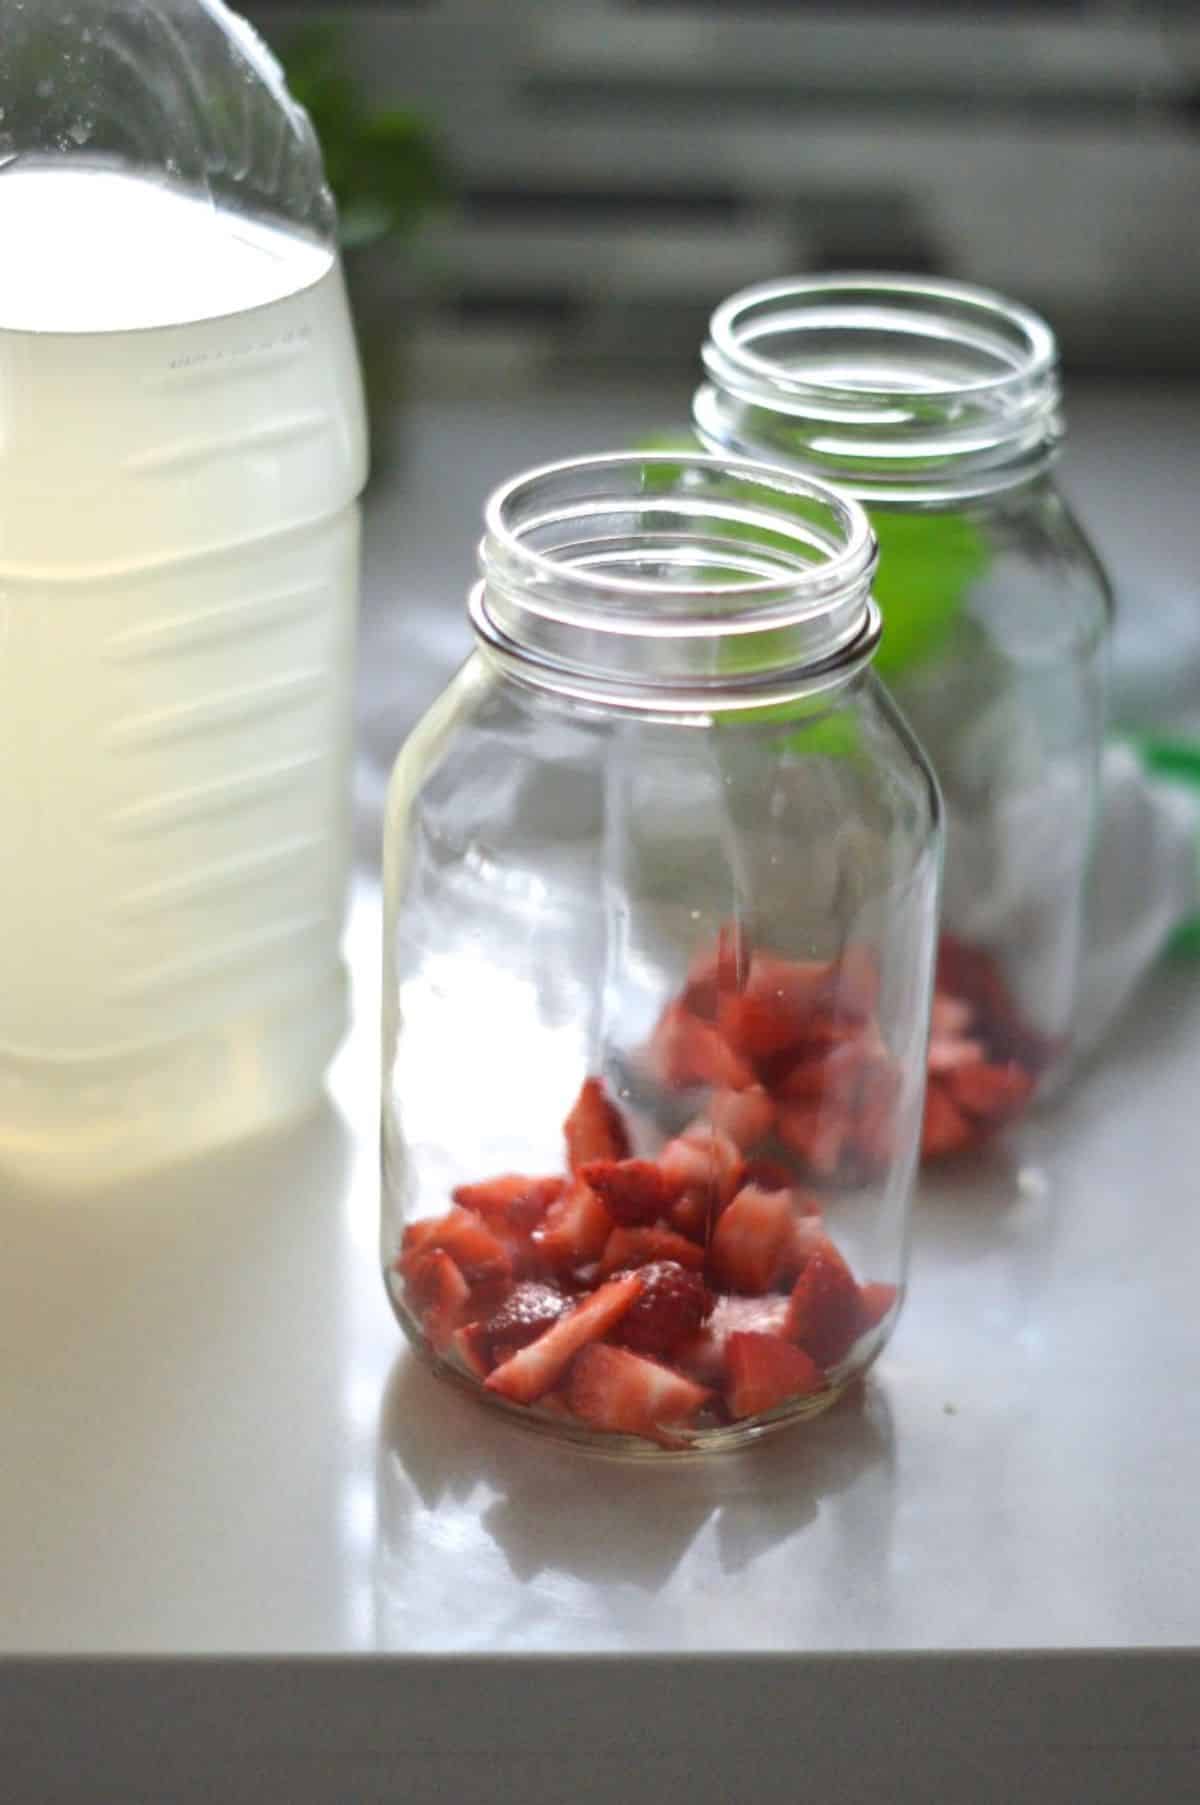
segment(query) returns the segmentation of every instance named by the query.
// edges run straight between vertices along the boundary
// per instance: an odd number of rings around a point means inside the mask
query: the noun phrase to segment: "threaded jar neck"
[[[880,619],[869,594],[877,547],[865,515],[856,503],[811,478],[713,456],[682,453],[616,453],[547,466],[519,476],[496,491],[487,503],[480,561],[482,580],[471,593],[470,611],[477,635],[487,651],[520,679],[582,699],[673,712],[709,712],[811,692],[845,680],[874,654]]]
[[[697,430],[708,449],[725,455],[753,457],[818,475],[866,501],[927,504],[985,495],[1030,480],[1049,465],[1061,437],[1057,349],[1052,331],[1037,315],[986,289],[965,284],[886,275],[854,274],[791,279],[745,289],[722,304],[712,317],[703,359],[708,380],[696,393],[693,411]]]

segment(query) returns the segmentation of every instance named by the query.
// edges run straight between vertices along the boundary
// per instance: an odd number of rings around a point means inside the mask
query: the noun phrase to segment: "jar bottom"
[[[389,1272],[384,1272],[384,1284],[393,1312],[416,1356],[435,1374],[524,1431],[598,1457],[622,1461],[693,1462],[717,1455],[739,1452],[793,1426],[825,1415],[866,1372],[881,1350],[886,1333],[881,1325],[868,1352],[816,1393],[797,1398],[760,1415],[733,1422],[681,1429],[658,1442],[643,1436],[594,1428],[570,1415],[565,1407],[552,1413],[535,1405],[525,1407],[496,1394],[450,1357],[437,1352],[395,1291]]]

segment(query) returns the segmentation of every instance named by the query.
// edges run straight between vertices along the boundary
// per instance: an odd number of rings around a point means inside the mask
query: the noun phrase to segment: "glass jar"
[[[937,788],[917,746],[870,668],[880,628],[870,589],[876,549],[863,511],[820,483],[713,458],[621,454],[540,469],[501,488],[487,505],[481,581],[469,601],[478,648],[405,745],[393,775],[386,818],[382,1257],[390,1300],[416,1346],[491,1401],[549,1432],[630,1452],[727,1446],[825,1408],[880,1350],[898,1309],[922,1106],[940,858]]]
[[[836,483],[867,507],[881,550],[876,592],[887,626],[878,666],[936,768],[946,808],[946,864],[924,1140],[927,1159],[975,1149],[1065,1071],[1069,1056],[1104,716],[1110,591],[1096,557],[1054,485],[1051,469],[1061,436],[1056,345],[1039,317],[991,292],[957,283],[857,274],[791,280],[747,288],[716,310],[703,356],[709,380],[696,394],[693,417],[703,445],[724,455],[750,455]]]

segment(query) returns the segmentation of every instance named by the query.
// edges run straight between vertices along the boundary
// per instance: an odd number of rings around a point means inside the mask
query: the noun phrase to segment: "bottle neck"
[[[832,276],[762,285],[731,297],[713,316],[703,358],[708,380],[695,394],[694,426],[708,449],[728,456],[751,457],[820,477],[869,504],[925,506],[967,501],[1028,483],[1050,467],[1062,434],[1056,346],[1051,330],[1035,315],[982,288],[903,277]]]
[[[537,469],[498,490],[488,503],[480,559],[482,580],[471,594],[470,611],[477,636],[488,655],[519,680],[581,700],[672,713],[709,713],[788,699],[844,682],[874,655],[880,620],[869,591],[876,558],[875,540],[861,508],[816,481],[713,457],[668,454],[618,454]]]

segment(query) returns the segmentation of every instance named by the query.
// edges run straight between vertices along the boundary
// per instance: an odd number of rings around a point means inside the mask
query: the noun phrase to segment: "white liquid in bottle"
[[[339,944],[349,846],[350,701],[364,439],[361,388],[339,265],[328,250],[153,183],[104,169],[17,163],[0,173],[0,1173],[54,1182],[100,1181],[254,1130],[311,1102],[345,1019]]]

